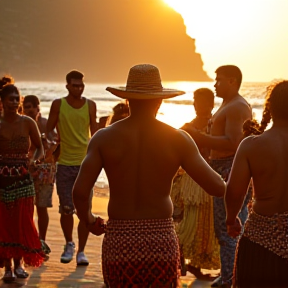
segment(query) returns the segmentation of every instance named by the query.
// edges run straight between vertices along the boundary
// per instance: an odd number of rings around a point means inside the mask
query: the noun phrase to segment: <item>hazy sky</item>
[[[195,39],[196,48],[196,52],[201,53],[204,64],[204,69],[213,80],[215,76],[214,70],[219,66],[225,64],[235,64],[243,71],[243,81],[270,81],[274,79],[281,78],[288,79],[288,0],[163,0],[181,14],[184,20],[187,30],[187,34]]]

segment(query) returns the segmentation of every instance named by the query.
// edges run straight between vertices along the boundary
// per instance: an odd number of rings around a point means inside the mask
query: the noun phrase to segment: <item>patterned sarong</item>
[[[220,245],[221,276],[224,283],[230,282],[233,275],[233,271],[235,255],[236,246],[238,239],[233,238],[228,235],[226,227],[226,211],[225,209],[224,198],[214,197],[214,207],[213,205],[214,213],[214,223],[215,233]],[[229,157],[220,159],[214,159],[209,162],[211,166],[217,173],[221,175],[224,180],[227,181],[232,167],[234,156]],[[243,204],[241,210],[238,215],[242,223],[245,223],[248,215],[248,210],[247,205],[251,198],[251,189],[250,189],[246,196]]]
[[[280,214],[276,214],[271,217],[260,215],[256,213],[251,209],[248,219],[245,224],[244,233],[239,242],[237,249],[234,273],[235,282],[233,287],[240,288],[259,287],[288,287],[288,217],[288,212]]]
[[[179,276],[179,267],[180,261],[179,248],[172,218],[167,219],[154,219],[132,220],[108,220],[106,231],[103,241],[102,250],[102,265],[104,281],[107,286],[113,288],[134,287],[141,288],[166,286],[170,284],[170,287],[177,287],[177,283]]]
[[[214,228],[213,201],[213,197],[208,194],[186,173],[176,178],[172,185],[171,196],[174,208],[173,216],[175,223],[175,229],[179,239],[179,244],[185,260],[190,262],[188,263],[195,267],[199,267],[205,269],[220,269],[220,254],[218,241],[215,235]],[[183,215],[180,220],[174,218],[177,211],[181,211],[179,215]]]

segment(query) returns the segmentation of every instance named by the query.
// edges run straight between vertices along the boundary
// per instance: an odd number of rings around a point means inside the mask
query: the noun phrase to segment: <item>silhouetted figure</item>
[[[42,240],[47,250],[47,254],[50,254],[50,249],[45,242],[47,230],[49,222],[48,207],[52,207],[52,195],[54,187],[56,166],[52,153],[56,146],[57,134],[53,131],[46,136],[46,129],[47,119],[43,117],[40,112],[40,101],[38,97],[34,95],[28,95],[24,97],[23,104],[23,114],[30,117],[35,120],[39,129],[44,150],[44,157],[34,165],[30,167],[30,173],[32,174],[36,194],[35,203],[37,211],[38,221],[39,238]],[[32,144],[29,150],[29,154],[33,155],[35,148]]]
[[[252,118],[252,113],[250,105],[247,102],[239,93],[239,89],[242,81],[242,74],[239,68],[233,65],[225,65],[216,69],[216,81],[215,86],[216,96],[223,98],[223,101],[219,108],[212,117],[210,135],[205,135],[200,133],[194,128],[188,127],[187,130],[200,147],[206,147],[211,149],[210,156],[210,164],[216,172],[217,172],[227,181],[228,177],[237,148],[243,137],[242,126],[245,121]],[[220,246],[221,276],[212,283],[211,287],[217,287],[223,285],[223,287],[230,287],[232,280],[235,252],[237,240],[229,236],[227,233],[225,221],[226,216],[224,200],[219,198],[214,198],[214,223],[216,236],[219,242]],[[247,204],[250,198],[250,194],[248,194],[239,215],[244,223],[248,215]]]
[[[97,235],[103,232],[103,222],[94,216],[91,211],[90,191],[103,167],[109,180],[110,196],[108,207],[108,219],[102,249],[102,266],[104,281],[109,287],[124,287],[142,285],[146,287],[176,287],[179,275],[179,250],[177,237],[174,228],[172,217],[172,204],[170,196],[171,182],[180,164],[189,175],[211,195],[222,197],[225,190],[225,184],[219,175],[215,173],[201,156],[195,144],[187,133],[181,130],[177,130],[155,119],[157,110],[161,104],[163,98],[170,98],[185,93],[178,90],[162,88],[159,71],[154,65],[142,64],[131,68],[128,77],[126,87],[119,88],[107,87],[108,91],[117,96],[129,100],[130,116],[96,132],[90,141],[87,154],[83,162],[73,189],[74,201],[78,216],[81,221],[86,222],[90,231]]]
[[[29,173],[28,167],[37,160],[43,156],[43,151],[39,131],[35,121],[29,117],[18,114],[18,107],[20,103],[20,93],[16,86],[9,84],[3,87],[0,94],[4,112],[0,120],[0,225],[0,268],[5,267],[3,282],[13,282],[16,278],[27,278],[29,275],[25,270],[22,262],[28,265],[38,267],[43,262],[44,256],[38,234],[33,221],[34,199],[35,194],[33,180]],[[31,141],[35,148],[33,155],[29,158],[27,157]],[[14,263],[14,272],[12,269],[12,259]]]
[[[171,191],[171,196],[175,210],[181,211],[182,219],[176,226],[176,231],[179,238],[179,243],[186,265],[183,263],[182,274],[186,274],[185,268],[199,279],[211,281],[215,278],[208,274],[203,274],[200,269],[216,270],[220,268],[220,260],[219,245],[214,230],[213,201],[213,197],[208,195],[182,168],[178,177],[175,177]],[[192,126],[202,133],[207,134],[208,123],[212,116],[212,110],[214,107],[214,94],[209,88],[201,88],[194,91],[194,108],[197,116],[189,123],[186,123],[182,129]],[[209,158],[210,150],[206,147],[197,147],[204,159],[209,163]]]
[[[261,124],[255,129],[254,121],[251,134],[261,134],[257,136],[253,135],[243,140],[237,151],[230,176],[228,181],[225,202],[227,214],[226,222],[228,234],[236,239],[239,235],[244,224],[244,233],[240,239],[237,250],[234,274],[235,282],[232,287],[238,288],[287,287],[288,283],[288,182],[287,174],[288,168],[288,152],[287,148],[288,138],[288,80],[271,85],[268,90]],[[247,192],[247,188],[251,180],[253,184],[253,200],[248,219],[245,224],[239,219],[238,215]],[[272,117],[273,126],[268,130],[263,132]],[[245,131],[249,130],[249,121],[245,126]]]

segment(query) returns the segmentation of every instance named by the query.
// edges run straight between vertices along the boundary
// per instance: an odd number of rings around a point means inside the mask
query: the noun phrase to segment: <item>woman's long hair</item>
[[[252,135],[259,135],[263,133],[270,122],[272,117],[271,114],[271,98],[277,97],[281,92],[283,87],[287,89],[288,85],[288,80],[283,80],[285,81],[281,81],[273,83],[268,86],[266,90],[266,94],[262,116],[262,119],[260,123],[260,125],[256,119],[248,120],[246,120],[243,125],[243,131],[244,137],[246,137]],[[285,108],[288,113],[287,107],[285,107]]]

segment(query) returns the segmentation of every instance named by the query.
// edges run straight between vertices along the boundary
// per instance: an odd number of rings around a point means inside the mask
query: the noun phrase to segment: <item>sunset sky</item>
[[[280,78],[288,79],[288,0],[175,0],[163,0],[182,15],[187,29],[187,34],[191,37],[195,39],[196,51],[202,55],[202,59],[204,63],[204,69],[213,80],[215,76],[214,72],[217,67],[224,64],[234,64],[240,67],[243,73],[243,81],[269,81]]]

